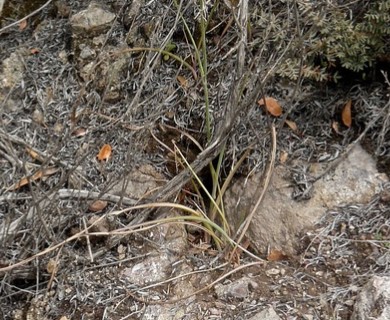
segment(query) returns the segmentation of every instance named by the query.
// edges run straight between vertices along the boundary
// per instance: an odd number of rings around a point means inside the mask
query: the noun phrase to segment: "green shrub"
[[[286,59],[279,67],[277,73],[291,79],[298,79],[302,59],[302,77],[322,81],[331,80],[336,81],[339,77],[337,71],[341,68],[361,73],[374,66],[379,58],[389,58],[390,28],[390,0],[368,1],[364,0],[354,1],[338,5],[335,1],[321,1],[297,0],[296,5],[290,0],[284,0],[273,8],[272,16],[264,6],[264,11],[256,16],[254,25],[261,26],[266,22],[277,32],[273,41],[286,41],[286,37],[293,42]],[[301,31],[299,37],[297,31]]]

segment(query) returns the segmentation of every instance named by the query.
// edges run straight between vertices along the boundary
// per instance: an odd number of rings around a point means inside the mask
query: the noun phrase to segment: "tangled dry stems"
[[[157,124],[168,124],[195,135],[202,136],[204,125],[204,103],[199,83],[187,69],[172,61],[162,63],[157,52],[144,52],[130,59],[128,72],[121,80],[120,87],[123,97],[115,102],[105,100],[108,88],[98,89],[98,77],[81,84],[74,62],[62,62],[61,57],[68,49],[69,31],[65,20],[47,18],[35,33],[20,33],[10,28],[0,44],[0,56],[3,60],[24,42],[41,50],[36,56],[21,55],[26,70],[23,80],[8,91],[4,99],[0,135],[0,151],[2,156],[0,209],[2,265],[9,265],[15,271],[2,277],[1,289],[5,294],[2,300],[24,293],[44,292],[49,280],[40,280],[26,289],[12,285],[14,279],[34,279],[49,258],[55,258],[55,249],[63,246],[62,259],[88,264],[91,256],[101,259],[96,267],[87,267],[84,271],[111,266],[119,263],[107,247],[100,248],[98,256],[88,243],[89,255],[79,255],[71,242],[81,236],[69,237],[68,231],[76,225],[85,231],[84,219],[88,206],[87,199],[104,199],[111,202],[108,213],[137,202],[123,194],[114,195],[109,192],[120,178],[142,163],[151,163],[172,180],[153,198],[162,200],[170,198],[179,191],[191,175],[186,171],[176,176],[167,169],[167,159],[165,153],[157,147],[152,153],[144,148],[150,141],[149,129],[158,135]],[[214,139],[199,156],[193,167],[197,172],[218,154],[219,148],[228,137],[224,167],[227,172],[242,152],[252,145],[256,145],[241,172],[246,175],[250,170],[264,170],[267,162],[270,140],[268,132],[270,118],[256,107],[256,98],[265,94],[277,97],[289,111],[286,115],[299,125],[299,134],[282,126],[283,119],[279,121],[279,151],[284,150],[293,158],[309,162],[335,158],[355,137],[354,129],[344,132],[335,140],[329,121],[343,104],[345,95],[343,91],[332,91],[326,96],[307,86],[301,88],[301,78],[294,85],[284,86],[275,80],[274,75],[292,45],[295,34],[272,49],[266,44],[274,42],[273,28],[266,29],[251,42],[245,41],[244,28],[238,23],[232,23],[216,46],[210,43],[208,48],[210,105],[214,124]],[[348,248],[355,243],[368,243],[378,247],[377,261],[385,261],[373,269],[365,269],[352,277],[352,284],[360,284],[360,279],[375,273],[385,273],[388,269],[388,259],[384,251],[387,241],[352,239],[335,231],[342,224],[369,233],[376,233],[383,226],[388,227],[388,211],[377,198],[367,207],[345,209],[343,213],[332,213],[334,218],[307,251],[312,255],[305,258],[307,266],[321,264],[325,259],[348,257]],[[366,89],[357,85],[348,92],[354,102],[356,123],[367,124],[370,120],[378,118],[367,135],[374,147],[374,153],[385,160],[389,158],[390,102],[383,97],[383,87]],[[148,44],[152,48],[163,48],[174,38],[179,48],[177,54],[193,62],[193,49],[183,35],[182,39],[173,33],[180,28],[180,19],[172,5],[154,3],[137,11],[137,20],[147,22],[151,14],[159,17]],[[6,188],[20,179],[52,164],[62,170],[44,181],[30,182],[28,187],[12,192],[5,192]],[[334,310],[338,310],[337,301],[341,296],[345,300],[353,294],[354,287],[331,285],[327,300]],[[124,287],[112,298],[110,282],[112,275],[108,273],[106,282],[94,303],[117,301],[127,295]],[[114,146],[114,157],[102,167],[96,163],[95,155],[103,142]],[[126,32],[116,23],[105,36],[105,43],[108,47],[125,38]],[[114,222],[117,228],[142,222],[147,214],[124,216]],[[196,29],[191,6],[183,7],[184,18]],[[39,152],[43,159],[41,163],[32,160],[25,151],[27,147]],[[72,136],[74,127],[88,128],[88,133],[79,139]],[[75,271],[63,270],[76,280],[85,277],[78,266]],[[189,83],[188,89],[177,85],[176,78],[179,74],[185,76]],[[218,13],[221,21],[230,19],[232,12],[225,8]],[[43,124],[32,120],[34,110],[43,114]],[[27,259],[33,262],[29,267],[16,270],[19,262]],[[190,143],[178,134],[175,138],[187,149]],[[298,272],[293,275],[298,282],[308,275]],[[287,313],[290,306],[281,304],[276,307]],[[69,1],[74,11],[81,9],[79,4]],[[325,253],[319,249],[330,245],[330,251]],[[131,259],[140,259],[145,256],[135,254]],[[101,61],[99,55],[95,61],[95,69]],[[299,174],[304,174],[304,168],[295,168]],[[314,244],[318,244],[319,250],[310,251]],[[311,119],[325,119],[315,124]],[[230,72],[236,65],[237,73]],[[79,287],[81,297],[85,292]],[[370,212],[369,218],[362,212]],[[352,259],[346,265],[352,267]]]

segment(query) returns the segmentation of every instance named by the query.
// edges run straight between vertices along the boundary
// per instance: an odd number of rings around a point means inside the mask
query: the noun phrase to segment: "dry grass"
[[[271,144],[269,129],[272,123],[278,128],[277,160],[282,150],[289,154],[289,164],[296,159],[312,162],[336,158],[372,122],[371,128],[363,138],[384,167],[389,163],[389,131],[390,107],[385,84],[321,89],[310,83],[303,85],[301,79],[287,85],[275,75],[279,65],[286,59],[293,42],[300,37],[298,26],[304,22],[294,18],[294,7],[283,8],[291,18],[291,34],[283,41],[275,41],[275,27],[262,28],[253,26],[252,34],[245,36],[245,19],[257,22],[257,7],[270,14],[279,7],[269,8],[258,1],[250,3],[249,16],[241,15],[221,2],[215,12],[207,35],[208,85],[212,138],[208,145],[205,130],[205,99],[193,46],[184,31],[181,14],[196,36],[198,29],[198,6],[183,1],[180,14],[171,1],[133,1],[131,19],[124,23],[130,2],[123,5],[117,4],[118,18],[102,39],[103,44],[96,52],[87,81],[82,80],[80,69],[83,63],[74,53],[79,50],[72,42],[68,19],[50,14],[50,5],[40,12],[39,27],[32,23],[22,33],[16,26],[3,31],[0,41],[0,61],[19,49],[24,70],[23,80],[10,88],[0,88],[0,288],[4,319],[12,313],[11,304],[21,309],[33,298],[45,297],[51,305],[51,316],[58,316],[68,308],[73,309],[74,319],[78,318],[77,308],[81,306],[85,312],[96,307],[102,318],[133,305],[130,317],[141,318],[143,302],[130,300],[130,294],[164,297],[155,287],[132,288],[118,276],[118,271],[124,264],[144,259],[149,254],[142,248],[144,237],[128,232],[124,238],[113,237],[123,229],[132,228],[152,217],[149,211],[113,214],[138,203],[182,199],[180,193],[190,180],[192,174],[181,167],[170,152],[176,144],[191,163],[192,169],[205,179],[202,169],[217,156],[222,145],[226,145],[221,175],[227,176],[245,150],[251,148],[251,153],[238,172],[245,176],[253,170],[264,171],[270,154]],[[350,207],[328,214],[318,235],[309,237],[310,243],[303,258],[304,269],[293,263],[281,266],[291,271],[288,275],[295,285],[306,281],[327,289],[326,302],[318,314],[318,320],[325,313],[341,319],[339,301],[351,299],[359,285],[370,275],[388,273],[389,204],[376,198],[367,206]],[[168,180],[159,190],[140,200],[124,193],[130,171],[144,164],[150,164]],[[111,232],[93,235],[87,222],[94,214],[87,209],[94,199],[106,200],[110,203],[101,216],[109,217]],[[275,96],[287,111],[284,115],[297,124],[298,133],[283,125],[285,119],[271,118],[255,103],[263,95]],[[344,276],[348,283],[326,283],[311,273],[318,271],[329,261],[332,271],[351,269],[356,260],[362,265],[360,270]],[[330,124],[339,114],[347,96],[353,100],[354,126],[336,135]],[[275,309],[285,314],[293,313],[294,303],[302,301],[314,305],[322,299],[320,291],[317,295],[282,303],[283,294],[274,296]],[[311,181],[304,168],[292,168],[292,181],[303,195]],[[127,66],[117,82],[106,81],[105,67],[111,66],[121,57]],[[58,171],[41,179],[31,180],[23,188],[9,189],[23,178],[54,166]],[[211,255],[190,252],[187,259],[201,262],[199,267],[214,271],[216,262]],[[99,149],[105,142],[113,146],[113,156],[104,164],[95,160]],[[371,247],[372,263],[352,257],[361,245]],[[242,302],[239,308],[249,316],[267,303],[260,299],[254,304]],[[161,50],[173,42],[177,49],[173,54],[180,59],[161,59]],[[203,207],[198,197],[186,196],[182,202],[194,210]],[[127,260],[118,260],[116,247],[124,241],[129,251]],[[61,266],[55,275],[47,273],[46,266],[51,259]],[[67,1],[74,14],[87,5],[76,1]],[[122,48],[128,43],[132,46],[154,48],[134,53]],[[375,235],[382,239],[357,239],[361,233]],[[116,193],[112,190],[122,180],[122,192]],[[185,87],[176,78],[180,75],[188,82]],[[276,293],[281,285],[275,282],[270,285]],[[39,54],[29,54],[30,48],[39,48]],[[56,300],[52,299],[53,286],[58,289]],[[35,151],[39,156],[33,159],[27,149]],[[85,130],[86,134],[78,136],[76,130]],[[347,262],[343,265],[336,263],[337,258]],[[254,257],[243,261],[249,265]],[[203,147],[201,152],[194,141]],[[107,305],[116,306],[114,312]]]

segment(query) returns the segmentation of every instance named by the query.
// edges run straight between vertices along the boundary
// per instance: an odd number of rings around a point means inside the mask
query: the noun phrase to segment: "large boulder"
[[[298,241],[298,235],[307,229],[311,229],[328,209],[351,203],[367,203],[379,189],[381,183],[386,181],[387,177],[378,173],[375,162],[371,157],[360,145],[356,145],[349,154],[334,170],[327,173],[313,185],[309,200],[295,201],[292,196],[294,190],[289,179],[291,175],[289,170],[283,166],[277,166],[274,170],[270,185],[262,202],[255,214],[246,235],[249,239],[253,248],[259,253],[266,253],[269,248],[283,251],[288,254],[295,254]],[[225,194],[225,207],[229,223],[235,233],[236,231],[251,211],[258,198],[263,175],[259,173],[247,178],[242,178],[235,182]],[[309,172],[314,176],[318,175],[324,168],[320,169],[318,164],[305,164],[309,167]]]
[[[354,306],[354,310],[352,315],[351,320],[364,320],[369,319],[382,320],[386,320],[390,319],[390,276],[373,276],[369,281],[362,289],[358,295]]]

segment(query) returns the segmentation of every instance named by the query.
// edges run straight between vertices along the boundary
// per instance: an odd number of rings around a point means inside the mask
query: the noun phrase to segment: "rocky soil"
[[[0,26],[0,319],[262,319],[390,319],[390,126],[390,85],[384,73],[367,82],[346,80],[339,84],[298,83],[278,78],[275,71],[284,52],[259,45],[263,30],[254,13],[258,1],[249,2],[249,19],[253,19],[253,38],[246,43],[245,71],[248,79],[230,130],[224,131],[236,87],[239,43],[243,28],[232,17],[237,13],[229,1],[222,1],[211,22],[207,37],[209,95],[214,137],[223,132],[226,145],[220,181],[229,180],[229,174],[242,155],[246,157],[229,183],[223,200],[229,232],[233,235],[245,225],[246,217],[253,216],[240,247],[234,254],[231,247],[219,250],[198,220],[200,215],[211,208],[207,196],[190,182],[180,153],[193,164],[205,186],[211,189],[210,172],[201,160],[215,151],[205,132],[205,93],[193,44],[188,37],[184,20],[197,40],[199,36],[199,5],[184,2],[132,0],[90,1],[28,1],[8,0],[4,3]],[[273,117],[256,103],[264,95],[278,99],[286,117]],[[352,126],[347,125],[342,113],[348,100],[352,101]]]

